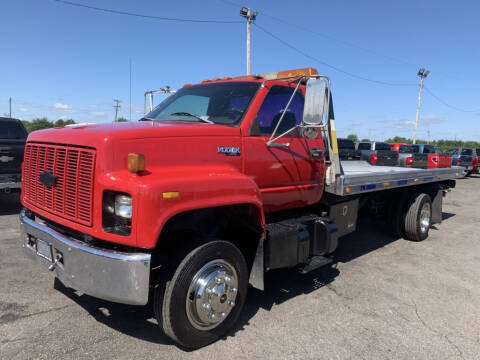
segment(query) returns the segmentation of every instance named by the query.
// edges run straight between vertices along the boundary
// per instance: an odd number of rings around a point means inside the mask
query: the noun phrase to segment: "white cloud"
[[[20,108],[19,111],[23,113],[25,113],[29,111],[28,109],[24,108]]]
[[[97,117],[102,117],[106,115],[106,113],[102,111],[95,111],[90,113],[92,114],[90,115]]]
[[[70,106],[71,105],[59,103],[55,103],[53,106],[54,109],[59,110],[66,111],[70,111],[74,109]]]
[[[434,124],[442,122],[445,120],[445,116],[440,114],[425,114],[420,116],[420,120],[424,120],[427,124]]]

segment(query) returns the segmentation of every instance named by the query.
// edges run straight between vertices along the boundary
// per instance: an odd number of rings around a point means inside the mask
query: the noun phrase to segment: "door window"
[[[257,116],[252,126],[251,135],[256,136],[271,136],[279,121],[291,96],[294,92],[294,88],[282,86],[273,86],[270,90],[263,102],[257,114]],[[304,98],[300,91],[298,90],[285,114],[281,123],[277,130],[276,135],[282,134],[300,124],[303,116]],[[298,135],[298,131],[294,134],[293,132],[289,135]]]

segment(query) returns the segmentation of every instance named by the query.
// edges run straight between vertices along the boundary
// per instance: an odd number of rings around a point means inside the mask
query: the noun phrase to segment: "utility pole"
[[[258,14],[258,11],[254,11],[252,12],[250,8],[244,7],[240,10],[240,15],[245,18],[246,18],[247,22],[246,21],[247,27],[247,36],[246,53],[247,75],[250,75],[251,72],[250,61],[251,31],[251,24],[256,18]]]
[[[9,118],[12,118],[12,99],[13,98],[9,97]]]
[[[115,105],[112,106],[115,108],[115,118],[114,122],[117,122],[118,110],[120,107],[120,100],[114,99]]]
[[[420,68],[417,74],[420,78],[420,81],[418,99],[417,106],[415,123],[414,127],[413,144],[416,144],[416,140],[418,123],[419,115],[421,100],[423,85],[424,79],[429,75],[430,71],[423,68]]]

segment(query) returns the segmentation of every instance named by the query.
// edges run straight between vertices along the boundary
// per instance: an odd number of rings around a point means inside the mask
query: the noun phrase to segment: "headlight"
[[[114,207],[115,215],[127,219],[131,219],[132,217],[132,200],[130,196],[122,194],[118,194],[116,195],[115,196],[115,202]]]

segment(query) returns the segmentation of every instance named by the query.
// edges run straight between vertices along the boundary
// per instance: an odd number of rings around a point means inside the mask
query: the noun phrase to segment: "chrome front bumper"
[[[21,182],[0,182],[0,189],[20,189],[21,187]]]
[[[31,219],[22,211],[20,215],[21,237],[22,246],[26,255],[50,269],[61,282],[66,286],[98,298],[121,303],[136,305],[145,305],[148,301],[151,254],[145,253],[126,253],[94,247],[72,238],[63,235],[54,230]],[[37,254],[37,249],[32,246],[32,240],[37,241],[34,239],[39,239],[50,245],[53,259],[62,258],[55,265],[49,260]]]

